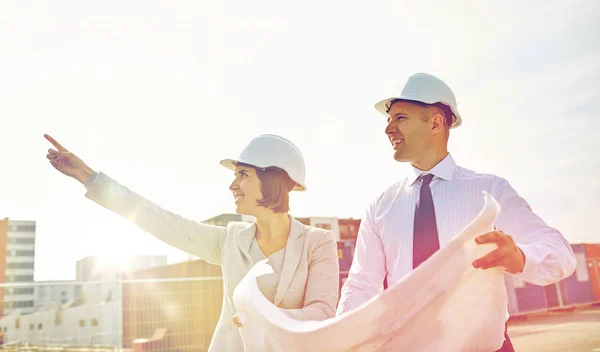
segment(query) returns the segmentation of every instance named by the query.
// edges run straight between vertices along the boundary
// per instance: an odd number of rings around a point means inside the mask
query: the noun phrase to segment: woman
[[[69,152],[50,136],[44,136],[57,149],[49,149],[47,157],[54,168],[84,184],[87,189],[86,197],[112,211],[134,222],[137,226],[169,244],[213,264],[222,266],[224,291],[222,311],[208,351],[242,351],[243,347],[238,328],[244,322],[237,319],[232,297],[235,287],[256,262],[267,258],[275,273],[258,278],[258,285],[265,296],[292,317],[299,320],[323,320],[334,316],[338,297],[339,267],[334,232],[304,225],[289,215],[289,192],[293,190],[305,190],[305,170],[303,157],[295,145],[280,136],[272,135],[262,135],[253,139],[237,158],[220,161],[222,165],[235,171],[235,178],[229,188],[233,193],[237,213],[256,217],[254,223],[233,222],[224,227],[208,225],[185,219],[156,205],[121,185],[103,173],[94,171],[75,155]]]

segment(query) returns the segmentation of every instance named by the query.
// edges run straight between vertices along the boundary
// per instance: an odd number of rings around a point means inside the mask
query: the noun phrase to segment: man
[[[495,243],[499,248],[472,263],[475,268],[486,269],[499,266],[509,273],[519,275],[524,281],[539,285],[547,285],[558,281],[572,274],[576,264],[575,256],[569,244],[558,231],[548,226],[531,209],[526,201],[517,194],[507,181],[494,175],[480,174],[457,165],[447,149],[449,130],[459,126],[462,122],[453,92],[442,80],[429,74],[419,73],[410,77],[401,90],[375,105],[376,109],[387,116],[386,134],[393,148],[395,161],[411,163],[412,167],[409,175],[390,187],[370,205],[360,227],[353,263],[347,280],[342,290],[337,314],[351,311],[382,291],[385,278],[391,286],[398,281],[448,242],[478,214],[484,203],[483,190],[488,192],[501,204],[501,211],[494,225],[496,230],[476,237],[478,244]],[[505,341],[500,351],[514,351],[506,332]],[[497,307],[506,311],[507,307]]]

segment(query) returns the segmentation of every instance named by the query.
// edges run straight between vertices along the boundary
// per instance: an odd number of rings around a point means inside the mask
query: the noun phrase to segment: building
[[[131,273],[131,278],[135,281],[123,286],[123,315],[122,319],[123,333],[123,347],[132,348],[131,341],[137,338],[146,338],[152,336],[157,329],[166,328],[168,332],[164,340],[150,350],[189,352],[196,351],[206,351],[210,342],[221,312],[223,296],[223,284],[221,267],[201,260],[192,260]]]
[[[36,225],[35,221],[26,221],[10,220],[7,218],[0,220],[0,283],[4,284],[0,289],[0,298],[3,303],[0,307],[0,316],[7,315],[18,309],[22,313],[30,313],[34,311],[34,289],[31,284],[34,280],[35,244]],[[18,283],[24,283],[24,286],[17,286]]]
[[[358,235],[359,230],[361,221],[360,219],[354,219],[350,218],[348,219],[339,219],[340,240],[356,240]]]
[[[79,296],[80,286],[74,281],[36,281],[36,284],[34,288],[34,307],[35,311],[52,306],[61,306],[71,301],[73,301]]]
[[[333,231],[336,237],[336,241],[351,240],[356,240],[360,223],[360,219],[351,219],[353,218],[346,219],[334,217],[310,217],[306,218],[296,218],[305,225],[307,225]]]
[[[304,218],[297,218],[295,219],[306,225],[331,230],[334,232],[337,241],[344,240],[356,240],[361,219],[342,219],[335,217],[306,217]],[[204,221],[203,223],[221,226],[226,226],[230,221],[250,222],[254,221],[254,217],[245,215],[224,213]]]
[[[101,256],[91,256],[83,258],[76,262],[76,281],[108,281],[118,279],[123,272],[136,271],[161,266],[167,265],[167,255],[133,255],[127,257],[123,263],[112,263],[106,262]]]
[[[121,285],[120,280],[128,278],[129,272],[163,266],[167,265],[167,255],[134,255],[126,258],[123,263],[112,263],[104,261],[102,257],[96,256],[88,256],[76,262],[76,278],[80,294],[77,295],[77,303],[98,303],[121,298]]]
[[[108,351],[117,346],[131,348],[133,339],[151,337],[157,328],[166,328],[168,332],[165,340],[161,342],[161,351],[206,351],[220,315],[223,293],[221,268],[199,260],[167,265],[128,273],[128,278],[132,280],[123,284],[123,301],[114,299],[84,304],[51,304],[31,314],[22,315],[16,314],[0,317],[0,332],[6,344],[19,343],[14,345],[18,349],[20,343],[40,344],[40,350],[58,349],[66,351],[70,345],[78,351]],[[71,293],[59,289],[86,283],[71,281],[35,283],[45,286],[45,297],[55,292],[60,300]]]

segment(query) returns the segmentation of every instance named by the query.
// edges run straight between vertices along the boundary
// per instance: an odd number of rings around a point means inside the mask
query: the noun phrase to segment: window
[[[93,326],[98,326],[98,322],[96,318],[92,318],[90,322],[90,325]]]
[[[7,242],[9,243],[18,244],[34,244],[35,242],[35,238],[9,238]]]
[[[15,253],[14,256],[27,256],[29,257],[34,256],[35,252],[34,250],[14,250],[16,251],[11,251]]]
[[[20,329],[20,319],[18,316],[15,320],[15,327],[16,329]]]
[[[34,263],[32,262],[28,262],[30,263],[24,262],[26,263],[7,263],[7,269],[33,269],[34,267]]]
[[[35,232],[36,226],[35,224],[20,224],[18,225],[13,225],[12,228],[12,232]]]
[[[40,323],[38,325],[38,330],[42,330],[43,329],[43,325],[44,324]]]
[[[581,253],[575,253],[577,263],[575,272],[576,276],[578,282],[588,282],[590,279],[589,273],[587,265],[586,257],[584,252],[579,252]]]
[[[325,223],[319,223],[321,224],[316,224],[315,227],[327,230],[331,230],[331,224]]]
[[[85,320],[80,320],[79,323],[79,327],[85,327]]]
[[[15,302],[5,302],[5,307],[10,308],[20,308],[33,307],[33,301],[17,301]]]
[[[30,330],[34,330],[35,327],[34,324],[30,324]]]
[[[13,276],[9,276],[7,277],[7,281],[16,282],[29,282],[33,281],[33,275],[17,275]]]
[[[19,295],[20,294],[33,294],[34,292],[34,288],[32,287],[30,288],[11,288],[9,292],[11,294]]]

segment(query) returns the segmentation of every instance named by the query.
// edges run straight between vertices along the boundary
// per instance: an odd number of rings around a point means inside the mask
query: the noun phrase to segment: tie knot
[[[432,174],[427,174],[422,176],[421,177],[422,181],[422,185],[429,185],[432,180],[432,178],[435,176]]]

